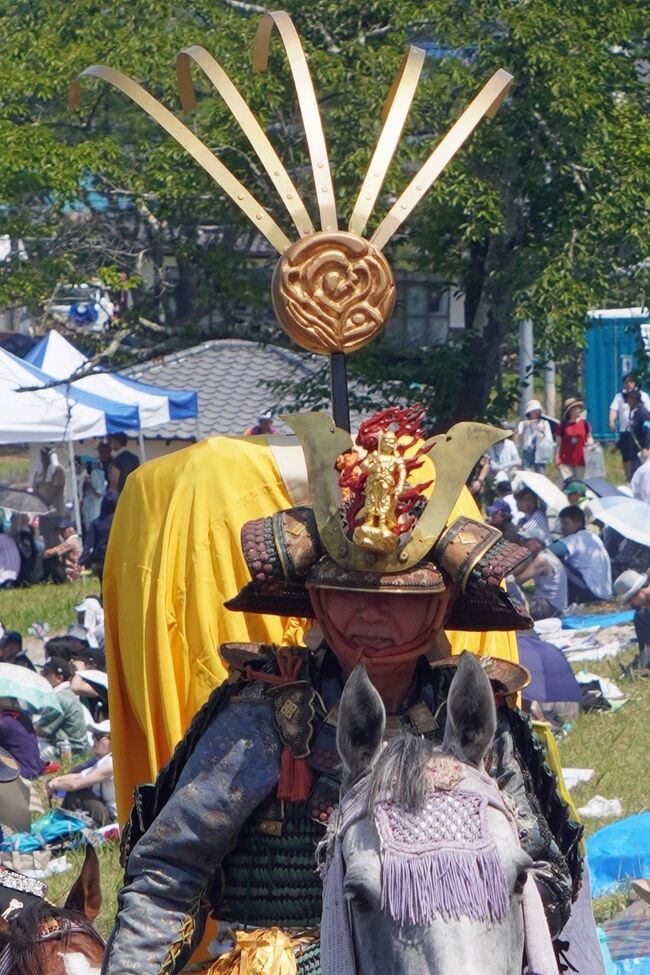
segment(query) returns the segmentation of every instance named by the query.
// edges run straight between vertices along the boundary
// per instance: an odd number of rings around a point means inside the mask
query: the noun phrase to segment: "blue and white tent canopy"
[[[110,373],[97,370],[81,379],[73,380],[72,387],[125,403],[135,404],[139,410],[141,425],[138,429],[146,429],[177,420],[195,418],[198,413],[198,403],[196,391],[188,390],[168,389],[136,381],[118,373]],[[51,330],[29,353],[26,360],[54,378],[67,380],[87,367],[89,360],[57,331]]]
[[[52,379],[34,366],[0,348],[0,443],[47,443],[77,440],[93,437],[103,437],[110,433],[124,432],[140,429],[140,418],[137,406],[115,402],[63,384],[51,386]]]

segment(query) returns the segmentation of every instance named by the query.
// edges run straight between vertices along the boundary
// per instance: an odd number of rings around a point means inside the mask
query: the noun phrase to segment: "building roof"
[[[268,383],[280,380],[296,381],[313,375],[316,367],[311,356],[273,345],[264,345],[241,339],[219,339],[204,342],[199,345],[124,370],[125,374],[140,381],[174,389],[181,388],[197,390],[199,406],[198,428],[196,420],[184,420],[163,425],[146,432],[146,439],[191,440],[213,435],[241,435],[265,409],[275,412],[282,394],[274,393]],[[290,432],[276,421],[275,426],[282,432]]]

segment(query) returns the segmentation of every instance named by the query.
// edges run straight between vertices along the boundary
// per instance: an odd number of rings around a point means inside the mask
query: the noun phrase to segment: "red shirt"
[[[558,435],[561,440],[559,455],[560,463],[572,466],[586,466],[584,446],[591,433],[591,427],[588,421],[581,418],[571,423],[563,422],[558,426]]]

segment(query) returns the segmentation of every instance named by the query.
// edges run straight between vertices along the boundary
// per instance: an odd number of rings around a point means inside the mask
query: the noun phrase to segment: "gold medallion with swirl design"
[[[319,354],[348,353],[364,346],[380,333],[393,310],[395,299],[395,284],[391,268],[382,253],[370,242],[352,233],[340,231],[336,232],[317,232],[294,243],[285,251],[274,271],[272,290],[274,308],[281,327],[302,348]]]

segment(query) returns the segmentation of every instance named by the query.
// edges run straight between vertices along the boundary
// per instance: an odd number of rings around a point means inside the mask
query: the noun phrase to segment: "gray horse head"
[[[532,861],[521,849],[497,788],[484,771],[484,759],[492,744],[496,723],[492,690],[480,663],[468,653],[462,656],[449,693],[443,751],[412,735],[400,736],[381,749],[386,717],[381,699],[361,666],[356,668],[345,686],[339,710],[337,744],[345,771],[338,822],[331,827],[328,865],[326,871],[321,950],[324,975],[489,975],[513,975],[522,971],[525,935],[520,896]],[[480,794],[483,786],[494,801]]]

